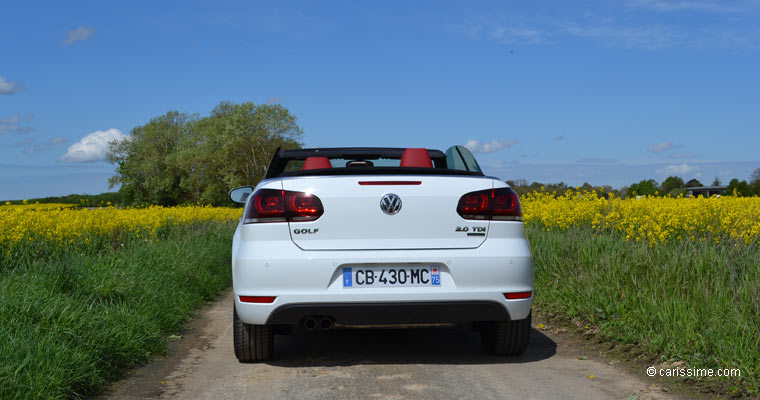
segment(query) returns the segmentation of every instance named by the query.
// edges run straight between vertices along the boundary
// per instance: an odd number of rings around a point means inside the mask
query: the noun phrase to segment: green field
[[[126,367],[139,364],[167,351],[167,336],[176,332],[193,312],[230,285],[230,246],[234,224],[202,223],[167,227],[158,241],[127,240],[124,246],[56,250],[31,244],[23,251],[15,251],[0,271],[0,399],[89,397],[123,374]],[[654,364],[671,360],[685,361],[692,368],[741,368],[742,378],[712,379],[709,383],[729,394],[760,394],[760,253],[757,248],[677,241],[653,246],[626,240],[617,234],[596,234],[588,227],[548,232],[536,226],[526,227],[532,245],[536,268],[536,309],[560,321],[581,321],[601,339],[619,344],[629,357],[638,356]]]
[[[167,335],[176,332],[196,309],[210,300],[231,283],[230,252],[233,224],[200,223],[192,225],[167,228],[158,242],[150,243],[137,240],[127,241],[124,247],[81,250],[40,251],[35,255],[33,245],[18,254],[12,268],[7,262],[0,270],[0,399],[36,399],[89,397],[120,376],[127,367],[150,360],[153,355],[167,352]]]
[[[676,241],[653,246],[626,240],[620,235],[595,233],[589,228],[574,228],[564,231],[547,231],[536,225],[526,227],[534,254],[536,273],[536,306],[542,313],[569,321],[574,319],[588,325],[602,339],[619,343],[633,355],[641,356],[655,364],[670,360],[684,361],[691,368],[739,368],[742,376],[711,380],[719,390],[735,394],[760,394],[760,252],[757,247],[700,242]]]

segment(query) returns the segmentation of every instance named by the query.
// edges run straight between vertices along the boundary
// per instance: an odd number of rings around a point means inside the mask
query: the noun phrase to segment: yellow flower
[[[760,244],[760,197],[714,197],[706,198],[662,197],[646,196],[639,199],[622,199],[614,196],[602,197],[596,191],[586,192],[568,190],[562,195],[539,192],[529,193],[521,198],[525,224],[537,224],[547,231],[556,229],[563,230],[573,227],[588,227],[600,232],[619,232],[627,239],[652,245],[673,240],[709,240],[717,242],[725,240]]]
[[[239,219],[242,210],[238,208],[228,208],[204,206],[174,207],[161,207],[155,206],[144,209],[122,209],[111,207],[92,209],[84,209],[68,204],[28,204],[24,205],[0,205],[0,244],[9,249],[23,241],[48,241],[62,247],[66,245],[88,246],[105,241],[118,242],[118,238],[127,236],[140,237],[150,240],[157,237],[158,229],[164,226],[209,221],[227,222]]]

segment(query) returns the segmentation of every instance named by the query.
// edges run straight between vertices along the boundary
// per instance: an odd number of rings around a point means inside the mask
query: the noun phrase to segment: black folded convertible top
[[[302,171],[293,171],[285,172],[286,164],[291,161],[302,161],[309,157],[326,157],[330,159],[349,159],[366,160],[389,159],[400,159],[407,148],[365,147],[341,147],[337,148],[316,148],[289,150],[282,150],[278,148],[275,152],[266,173],[266,178],[272,178],[282,176],[336,175],[395,174],[452,175],[468,175],[483,176],[481,172],[454,170],[447,168],[446,156],[441,150],[427,149],[429,155],[433,163],[434,168],[405,167],[363,167],[341,168],[330,168]]]

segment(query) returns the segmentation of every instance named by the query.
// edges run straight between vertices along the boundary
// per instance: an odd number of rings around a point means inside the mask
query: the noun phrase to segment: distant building
[[[726,193],[727,186],[703,186],[699,187],[690,187],[686,188],[687,197],[696,197],[700,195],[704,197],[709,197],[713,195],[721,195]]]

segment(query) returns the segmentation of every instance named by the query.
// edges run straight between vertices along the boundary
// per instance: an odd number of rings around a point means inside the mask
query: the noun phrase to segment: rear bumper
[[[502,305],[494,302],[474,301],[446,302],[435,302],[381,303],[321,303],[289,304],[279,307],[273,311],[266,323],[271,324],[299,324],[306,316],[331,317],[336,323],[348,325],[368,325],[430,323],[455,323],[500,320],[509,320],[509,315]]]
[[[237,314],[245,324],[295,324],[306,315],[331,316],[340,324],[373,324],[470,322],[488,320],[518,320],[526,318],[530,312],[533,298],[506,300],[503,293],[534,291],[533,263],[528,242],[522,235],[522,224],[503,223],[490,228],[489,237],[480,247],[469,249],[380,250],[305,251],[294,245],[285,226],[281,235],[264,235],[251,240],[237,240],[233,242],[232,262],[233,284]],[[385,266],[390,265],[413,265],[438,266],[441,276],[441,285],[436,287],[343,288],[342,283],[342,268],[349,266]],[[272,303],[242,303],[238,296],[276,296]],[[273,237],[288,237],[288,240],[277,240]],[[514,232],[499,232],[510,228]]]

